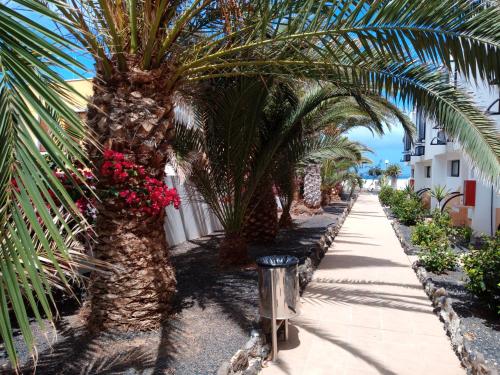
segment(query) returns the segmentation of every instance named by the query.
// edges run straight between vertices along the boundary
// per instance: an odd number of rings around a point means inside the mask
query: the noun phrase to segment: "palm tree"
[[[295,147],[302,142],[305,147],[301,147],[302,155],[298,153],[292,156],[286,148],[290,146],[286,141],[278,152],[277,160],[279,165],[274,164],[272,172],[270,170],[261,181],[247,210],[244,231],[244,235],[249,242],[269,243],[275,239],[278,230],[277,209],[275,194],[273,190],[273,178],[283,173],[292,178],[293,171],[301,160],[309,160],[310,164],[303,166],[306,172],[304,179],[304,203],[311,208],[318,208],[321,203],[321,186],[320,163],[324,155],[319,154],[316,160],[308,156],[310,150],[309,146],[317,144],[317,138],[325,136],[337,138],[354,127],[362,126],[378,133],[383,131],[382,121],[386,122],[393,117],[397,117],[401,122],[407,134],[410,138],[414,131],[414,127],[410,120],[394,106],[379,96],[367,93],[362,95],[348,90],[340,90],[328,83],[304,82],[295,83],[289,82],[288,85],[284,84],[277,85],[278,89],[270,97],[272,101],[268,106],[267,117],[269,123],[287,122],[286,116],[296,116],[293,112],[286,113],[286,100],[297,102],[299,107],[306,103],[317,103],[307,111],[302,111],[302,117],[294,120],[299,124]],[[282,224],[290,224],[291,219],[289,211],[291,199],[285,198]],[[290,191],[290,182],[286,182],[280,190],[283,198],[283,192]],[[285,152],[286,156],[279,156],[280,152]],[[280,178],[282,184],[284,176]]]
[[[45,318],[52,320],[55,316],[55,303],[51,292],[54,287],[71,293],[70,283],[79,276],[77,270],[91,267],[92,261],[82,253],[81,246],[76,239],[79,233],[87,230],[88,224],[61,182],[54,174],[50,165],[55,165],[66,178],[66,184],[81,193],[86,186],[81,171],[75,165],[85,166],[88,161],[82,145],[93,143],[85,126],[62,98],[77,95],[52,68],[57,67],[72,66],[76,69],[82,68],[66,51],[75,46],[47,28],[36,23],[25,15],[28,10],[39,16],[43,13],[47,19],[60,24],[58,17],[35,1],[23,1],[18,4],[0,4],[0,22],[2,29],[0,36],[0,276],[0,332],[4,348],[14,366],[18,365],[13,339],[13,326],[18,325],[27,348],[33,353],[34,336],[31,330],[28,310],[43,329]],[[44,155],[38,151],[40,145],[46,150]],[[46,125],[47,133],[42,130],[41,121]],[[15,8],[22,5],[23,12]]]
[[[197,82],[219,77],[278,75],[291,75],[329,80],[341,87],[362,92],[367,90],[387,95],[408,106],[416,105],[443,126],[445,131],[460,142],[485,176],[497,179],[500,174],[498,159],[499,143],[493,123],[479,110],[475,108],[468,96],[451,85],[448,74],[436,68],[443,65],[450,68],[452,59],[459,62],[458,71],[467,78],[493,78],[499,71],[500,10],[464,0],[428,0],[410,3],[406,0],[361,0],[341,2],[279,0],[272,2],[262,0],[246,1],[180,0],[176,1],[98,0],[65,0],[53,5],[68,22],[67,29],[96,60],[94,91],[88,110],[88,123],[104,146],[125,153],[131,162],[143,166],[149,176],[161,177],[171,144],[174,110],[180,93],[193,93]],[[123,270],[119,273],[94,275],[92,304],[100,314],[94,314],[94,326],[124,329],[155,327],[168,310],[168,301],[175,288],[174,273],[168,259],[162,228],[162,216],[145,221],[119,209],[109,200],[103,199],[99,209],[96,255],[102,259],[109,259]],[[100,154],[94,149],[91,159],[100,164]],[[114,306],[116,300],[127,301],[124,306]],[[111,188],[101,183],[100,189]]]
[[[306,168],[309,165],[321,165],[322,163],[337,162],[356,163],[354,162],[362,157],[362,153],[368,149],[356,142],[350,141],[347,137],[341,136],[325,136],[313,134],[304,140],[298,140],[293,146],[289,148],[289,152],[279,155],[273,175],[282,207],[282,213],[279,223],[279,227],[290,227],[293,223],[290,211],[295,192],[295,176],[298,170]],[[323,152],[323,144],[327,145],[332,140],[334,140],[344,147],[347,152],[340,153],[337,155]]]
[[[328,160],[321,165],[322,190],[330,193],[333,189],[337,189],[345,184],[351,188],[349,198],[352,197],[355,187],[362,187],[363,183],[361,177],[358,173],[358,167],[365,163],[371,163],[371,160],[362,155],[366,152],[372,152],[370,149],[364,146],[360,145],[360,148],[353,159]]]
[[[336,136],[343,134],[356,127],[363,127],[368,129],[373,133],[380,135],[384,135],[384,125],[390,124],[396,120],[400,122],[404,129],[406,134],[411,138],[414,131],[414,127],[410,120],[399,110],[391,103],[379,96],[373,94],[367,95],[359,95],[354,93],[352,97],[334,98],[324,103],[322,107],[309,115],[306,121],[310,123],[309,127],[325,134]],[[321,203],[321,170],[320,165],[311,164],[305,168],[304,185],[304,203],[307,207],[314,208],[320,207]]]
[[[177,152],[177,163],[187,171],[188,181],[205,200],[219,220],[225,231],[225,237],[219,248],[220,261],[224,264],[238,264],[247,262],[246,245],[244,226],[252,202],[266,199],[258,195],[261,191],[259,187],[278,172],[281,166],[278,160],[285,159],[294,161],[331,158],[341,156],[345,157],[351,155],[356,146],[344,138],[327,136],[321,138],[301,136],[302,122],[306,112],[313,110],[322,98],[329,97],[334,94],[330,89],[317,88],[322,94],[304,97],[310,102],[294,99],[293,92],[288,91],[286,96],[291,100],[287,103],[275,99],[284,97],[280,90],[286,90],[284,86],[278,84],[274,86],[270,80],[266,81],[242,79],[235,82],[226,82],[216,95],[211,89],[204,97],[205,105],[197,116],[196,127],[188,128],[180,124],[176,128],[176,135],[174,146]],[[275,113],[279,109],[281,116]]]
[[[397,188],[397,178],[401,173],[401,166],[398,164],[389,164],[384,172],[385,176],[391,177],[391,184],[393,188]]]

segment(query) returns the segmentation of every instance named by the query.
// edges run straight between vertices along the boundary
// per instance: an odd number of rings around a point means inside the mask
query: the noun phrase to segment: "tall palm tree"
[[[384,175],[391,178],[391,185],[395,190],[397,187],[397,178],[401,173],[401,167],[399,164],[395,163],[387,166],[385,172],[384,170]]]
[[[77,95],[53,69],[68,66],[78,69],[82,67],[65,51],[77,47],[46,27],[38,24],[26,16],[28,11],[49,21],[61,25],[61,20],[37,1],[27,0],[0,4],[0,135],[0,332],[4,347],[13,365],[17,365],[16,349],[13,342],[13,326],[18,326],[28,349],[33,352],[34,337],[30,327],[29,310],[40,326],[44,327],[44,319],[52,320],[55,316],[54,300],[51,293],[53,287],[70,291],[70,281],[78,276],[77,270],[90,265],[88,257],[84,256],[76,239],[77,234],[87,229],[88,225],[63,185],[49,166],[53,164],[67,177],[66,184],[82,191],[78,180],[85,181],[76,165],[84,165],[88,162],[83,146],[93,142],[87,130],[67,102],[71,96]],[[46,150],[44,155],[38,151],[40,145]],[[42,129],[41,122],[45,124],[47,132]]]
[[[276,157],[276,162],[272,164],[267,174],[261,181],[247,210],[244,234],[249,242],[269,243],[275,239],[278,229],[278,220],[276,198],[273,190],[274,178],[285,172],[290,177],[299,161],[309,160],[309,165],[305,166],[304,191],[304,202],[310,207],[319,207],[321,203],[321,179],[319,162],[325,157],[320,153],[316,153],[317,159],[310,157],[311,145],[316,145],[319,137],[327,136],[332,139],[337,138],[352,128],[362,126],[378,133],[384,133],[382,121],[387,122],[396,117],[400,120],[410,139],[415,129],[410,120],[392,104],[377,95],[361,94],[347,90],[341,90],[328,83],[305,82],[296,83],[288,82],[288,85],[281,84],[270,97],[272,102],[266,112],[268,121],[274,123],[287,122],[287,116],[295,116],[294,112],[287,112],[285,103],[288,98],[299,107],[306,103],[315,101],[316,105],[308,111],[302,111],[302,118],[295,118],[298,128],[280,148]],[[290,222],[290,202],[285,203],[282,223]],[[295,145],[295,155],[290,155],[290,141]],[[302,141],[303,145],[298,153],[297,145]],[[290,190],[282,186],[281,192]],[[290,181],[284,184],[289,187]],[[280,181],[283,185],[283,175]]]
[[[499,72],[500,10],[464,0],[427,0],[415,2],[404,0],[359,0],[336,2],[309,0],[248,1],[198,0],[157,1],[145,0],[66,0],[54,4],[58,11],[69,23],[67,29],[96,60],[94,94],[88,109],[88,123],[106,147],[125,153],[132,162],[143,166],[149,176],[162,176],[171,141],[176,93],[190,91],[195,83],[212,78],[242,75],[292,75],[330,80],[350,89],[383,93],[408,106],[417,105],[444,127],[447,133],[457,138],[486,177],[498,178],[500,170],[498,161],[499,143],[494,125],[473,104],[469,97],[449,83],[448,74],[436,68],[442,66],[451,67],[451,59],[458,62],[458,72],[468,78],[493,78]],[[174,273],[169,262],[162,230],[162,216],[147,222],[125,213],[104,198],[99,211],[97,233],[100,239],[95,251],[98,257],[111,260],[123,270],[118,274],[101,274],[94,277],[93,305],[103,313],[95,315],[95,327],[107,326],[120,329],[148,328],[157,325],[168,309],[168,299],[175,289]],[[127,304],[114,307],[115,295]],[[99,152],[92,152],[94,162],[100,162]],[[146,304],[143,296],[148,296],[150,303]]]
[[[307,128],[330,135],[336,136],[344,134],[357,127],[363,127],[368,129],[373,133],[383,136],[385,127],[390,129],[391,123],[399,122],[410,139],[412,138],[414,131],[414,126],[404,113],[391,103],[383,98],[374,94],[368,95],[361,95],[355,93],[350,97],[341,97],[333,98],[328,101],[324,102],[322,106],[308,116],[306,122],[313,124]],[[322,194],[321,193],[321,166],[317,164],[309,164],[304,171],[304,203],[307,207],[314,208],[320,207]]]
[[[316,137],[299,137],[305,112],[309,112],[315,108],[315,103],[321,103],[321,98],[337,94],[335,90],[318,88],[323,95],[307,96],[308,103],[293,97],[293,92],[288,92],[289,102],[280,102],[279,110],[283,113],[278,116],[274,109],[277,103],[276,97],[283,98],[279,90],[287,90],[281,85],[273,86],[271,81],[243,79],[223,84],[217,93],[210,90],[204,99],[204,108],[200,108],[195,127],[188,128],[180,124],[176,127],[176,136],[174,144],[178,157],[177,161],[187,171],[188,181],[205,200],[219,220],[225,231],[225,237],[219,248],[220,261],[225,264],[245,263],[247,259],[244,226],[249,210],[252,206],[252,201],[259,201],[266,198],[260,197],[262,182],[275,175],[280,164],[275,161],[282,157],[293,160],[308,158],[323,159],[351,155],[356,146],[344,138],[325,136],[320,139]]]

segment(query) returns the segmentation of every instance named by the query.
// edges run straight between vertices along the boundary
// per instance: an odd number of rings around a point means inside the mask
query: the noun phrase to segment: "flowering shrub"
[[[95,177],[91,171],[87,168],[78,168],[78,171],[82,178],[71,172],[71,176],[67,176],[63,171],[56,169],[53,173],[61,182],[79,210],[89,222],[93,222],[96,217],[96,212],[94,198],[92,198],[92,194],[88,189],[95,189]],[[49,190],[49,194],[54,198],[56,198],[52,191]],[[70,181],[75,181],[79,188],[80,189],[75,188],[75,185]]]
[[[106,179],[110,188],[109,192],[113,195],[121,199],[125,205],[135,211],[144,213],[148,215],[157,215],[163,209],[171,204],[178,209],[181,201],[175,188],[169,188],[163,181],[147,176],[144,167],[127,160],[123,154],[109,149],[104,152],[104,161],[101,166],[100,171],[100,175]]]

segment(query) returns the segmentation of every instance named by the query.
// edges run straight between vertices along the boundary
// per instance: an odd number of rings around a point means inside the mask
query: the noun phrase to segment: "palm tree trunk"
[[[122,210],[117,210],[112,206],[104,204],[100,207],[96,227],[99,242],[95,250],[95,256],[99,259],[108,262],[115,267],[112,272],[93,272],[90,284],[91,301],[90,325],[93,330],[112,330],[125,331],[156,329],[167,316],[171,297],[175,291],[175,272],[168,258],[166,238],[163,226],[164,220],[164,214],[146,220],[123,214]]]
[[[274,241],[278,232],[278,218],[276,197],[273,190],[273,179],[269,176],[265,176],[259,184],[247,209],[243,231],[244,236],[249,243],[269,243]]]
[[[223,266],[230,266],[248,264],[249,260],[247,252],[247,243],[245,237],[240,233],[227,233],[219,246],[219,263]]]
[[[96,231],[97,243],[94,251],[97,258],[108,262],[117,268],[114,272],[92,274],[90,287],[91,299],[90,326],[95,329],[109,329],[125,331],[150,329],[158,327],[169,311],[169,302],[175,291],[175,274],[168,257],[167,245],[164,230],[164,211],[153,217],[145,217],[119,206],[108,193],[101,193],[101,203],[98,208]],[[172,111],[171,96],[163,88],[165,80],[158,76],[158,72],[145,72],[135,69],[126,74],[117,75],[107,82],[102,82],[98,77],[94,81],[94,95],[88,108],[87,121],[104,147],[123,153],[129,161],[145,168],[146,175],[162,180],[171,138]],[[94,163],[98,168],[102,161],[102,154],[94,148],[90,153]],[[106,186],[105,179],[100,179],[97,187],[99,192],[109,191],[114,186]]]
[[[293,221],[292,217],[290,213],[291,205],[291,201],[290,203],[283,207],[282,215],[281,216],[279,220],[279,227],[282,228],[289,228],[293,227]]]
[[[305,171],[304,182],[304,203],[307,207],[312,208],[319,208],[321,205],[321,177],[320,166],[316,164],[311,164],[306,167]]]

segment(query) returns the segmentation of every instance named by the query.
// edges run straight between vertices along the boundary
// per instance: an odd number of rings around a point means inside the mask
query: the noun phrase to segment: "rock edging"
[[[253,329],[248,340],[242,348],[237,351],[229,361],[222,364],[217,371],[217,375],[256,375],[261,371],[263,362],[270,353],[270,347],[266,340],[266,336],[261,329]],[[328,226],[325,232],[318,241],[316,245],[311,248],[303,264],[299,265],[298,270],[299,275],[300,293],[302,294],[306,286],[312,279],[313,274],[338,233],[358,196],[354,196],[334,223]]]
[[[454,350],[463,365],[471,375],[498,375],[497,371],[486,364],[483,354],[472,349],[468,341],[462,334],[461,321],[458,315],[453,309],[451,300],[448,296],[448,292],[443,287],[437,288],[428,274],[424,267],[420,266],[417,260],[413,260],[412,267],[423,286],[425,291],[435,308],[434,312],[439,316],[450,339]],[[384,211],[389,219],[396,234],[406,254],[412,259],[415,252],[415,246],[408,242],[401,231],[399,223],[396,219],[391,218],[385,206]]]

